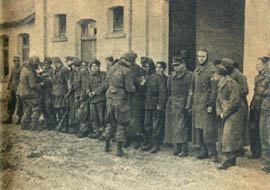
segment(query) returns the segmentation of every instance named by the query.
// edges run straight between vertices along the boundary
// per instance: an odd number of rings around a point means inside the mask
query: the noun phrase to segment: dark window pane
[[[118,7],[114,9],[113,10],[113,31],[123,31],[123,7]]]
[[[4,43],[4,47],[8,47],[9,41],[8,37],[3,37]]]
[[[66,15],[59,15],[59,36],[65,36],[66,34]]]
[[[8,54],[8,50],[5,50],[3,51],[4,55],[4,76],[7,76],[9,73],[9,66],[8,59],[9,55]]]

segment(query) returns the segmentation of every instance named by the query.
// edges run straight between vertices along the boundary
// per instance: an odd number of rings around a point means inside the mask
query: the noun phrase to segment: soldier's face
[[[91,67],[91,71],[94,72],[98,72],[99,71],[99,67],[95,64],[94,63]]]
[[[156,65],[156,70],[157,74],[161,74],[159,75],[163,74],[164,70],[162,66],[159,64]]]
[[[206,62],[207,58],[208,54],[207,56],[207,52],[202,51],[198,51],[197,55],[199,64],[204,64]]]
[[[173,67],[176,72],[183,71],[185,68],[185,64],[184,63],[180,63],[178,64],[174,64]]]
[[[144,64],[142,67],[145,72],[148,73],[149,73],[150,68],[149,65],[150,64]]]
[[[20,61],[15,60],[17,61],[13,61],[16,67],[19,66],[20,62]]]

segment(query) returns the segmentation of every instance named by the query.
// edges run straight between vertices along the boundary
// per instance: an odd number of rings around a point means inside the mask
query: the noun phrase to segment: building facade
[[[118,57],[129,49],[137,53],[139,58],[143,56],[150,56],[156,61],[164,61],[168,63],[170,71],[170,63],[173,56],[180,55],[184,57],[190,70],[196,68],[196,50],[203,48],[209,49],[209,61],[224,57],[230,57],[238,63],[240,68],[248,77],[251,91],[253,87],[253,81],[256,73],[254,64],[260,56],[270,53],[269,40],[269,19],[265,19],[270,14],[267,10],[270,6],[270,2],[266,0],[257,1],[251,0],[75,0],[26,0],[22,1],[14,0],[1,0],[1,6],[4,11],[1,16],[0,31],[0,61],[1,82],[7,80],[12,64],[12,56],[19,55],[23,61],[32,55],[39,55],[42,60],[47,56],[58,56],[63,59],[67,56],[75,56],[86,61],[90,61],[96,58],[104,62],[105,57],[110,56]],[[107,66],[102,65],[102,70]]]

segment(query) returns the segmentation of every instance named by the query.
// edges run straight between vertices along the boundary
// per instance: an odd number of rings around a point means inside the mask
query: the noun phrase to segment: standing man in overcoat
[[[16,56],[13,57],[13,62],[14,64],[13,69],[11,72],[9,80],[7,89],[9,94],[8,106],[7,110],[8,114],[8,118],[5,120],[1,122],[4,123],[12,123],[12,117],[16,109],[16,105],[17,107],[17,119],[16,124],[20,124],[22,119],[23,111],[22,102],[20,97],[17,93],[17,89],[20,81],[20,74],[21,70],[20,63],[20,58]]]
[[[255,80],[254,94],[250,105],[250,109],[249,128],[250,148],[251,154],[249,157],[251,159],[257,159],[261,158],[262,149],[261,144],[259,127],[260,125],[260,121],[261,107],[263,99],[262,95],[265,89],[264,84],[265,81],[268,76],[267,67],[268,58],[267,57],[263,57],[259,59],[257,65],[256,63],[256,68],[258,72],[258,75],[256,75]]]
[[[68,90],[68,81],[69,73],[68,69],[64,66],[60,58],[58,57],[53,57],[52,59],[52,63],[55,69],[52,80],[52,86],[53,106],[54,112],[56,115],[56,120],[58,125],[61,119],[63,119],[63,123],[62,125],[66,133],[68,130],[68,115],[66,112],[67,106],[65,96],[67,94]]]
[[[190,108],[189,106],[188,97],[192,79],[192,73],[186,70],[186,65],[184,60],[180,57],[174,57],[172,65],[175,71],[172,75],[170,75],[167,82],[168,96],[168,100],[166,108],[166,115],[165,136],[164,143],[172,144],[176,145],[173,155],[183,157],[187,156],[188,152],[187,148],[189,127],[188,129],[188,121],[189,117],[188,116]]]
[[[194,131],[193,134],[193,142],[200,145],[200,153],[195,157],[198,159],[204,159],[210,157],[212,161],[217,161],[216,154],[216,148],[217,130],[215,118],[215,109],[216,89],[212,79],[214,67],[212,63],[208,63],[208,51],[205,49],[200,49],[197,53],[198,60],[199,64],[194,71],[191,88],[189,95],[193,102],[192,109],[192,123]]]

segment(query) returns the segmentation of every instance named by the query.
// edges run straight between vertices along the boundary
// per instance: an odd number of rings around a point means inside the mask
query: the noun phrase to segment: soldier
[[[240,106],[241,111],[241,115],[239,115],[239,125],[241,125],[243,129],[242,140],[242,145],[238,152],[238,156],[243,156],[245,152],[243,148],[246,142],[247,127],[247,123],[248,107],[247,96],[249,92],[247,80],[247,77],[240,72],[237,68],[235,68],[236,63],[232,60],[228,58],[226,58],[220,63],[223,64],[230,73],[230,77],[238,83],[240,88],[241,104],[241,108]]]
[[[164,143],[175,144],[176,148],[172,155],[183,157],[188,155],[187,145],[188,141],[188,130],[189,132],[188,123],[188,112],[190,112],[190,108],[188,100],[189,89],[190,89],[192,78],[192,73],[186,70],[186,65],[184,60],[180,57],[174,57],[172,65],[175,71],[172,75],[169,76],[167,83],[168,95],[169,97],[166,109],[166,117],[165,136]]]
[[[63,127],[64,125],[64,131],[67,132],[68,130],[67,117],[68,119],[67,107],[65,95],[67,94],[68,88],[68,84],[67,84],[69,73],[68,69],[64,66],[60,58],[58,57],[53,57],[52,60],[53,67],[55,68],[54,73],[52,79],[52,97],[54,113],[56,116],[56,122],[58,126],[61,120]]]
[[[216,64],[217,71],[216,71],[218,82],[218,93],[216,101],[216,111],[217,115],[220,119],[221,123],[219,136],[220,136],[219,142],[222,148],[222,160],[221,164],[217,169],[226,169],[232,166],[236,165],[236,153],[242,145],[242,140],[243,127],[239,125],[239,115],[241,115],[241,109],[238,109],[241,107],[240,90],[239,84],[230,77],[231,72],[224,65],[230,60],[226,58],[221,60],[221,64]]]
[[[23,103],[24,111],[22,119],[22,123],[21,127],[22,129],[26,129],[37,130],[39,117],[41,112],[41,89],[44,84],[45,83],[40,83],[39,84],[37,75],[36,70],[38,67],[39,62],[40,62],[38,57],[36,56],[32,56],[29,61],[27,65],[23,67],[20,76],[20,82],[18,87],[18,91],[20,91],[21,98]]]
[[[261,157],[261,144],[259,128],[260,124],[260,120],[261,106],[263,99],[262,94],[264,90],[264,82],[267,77],[267,62],[268,58],[266,57],[261,57],[256,65],[256,68],[258,72],[258,74],[255,78],[255,84],[254,93],[250,106],[249,130],[251,156],[250,154],[249,158],[252,159],[257,159]]]
[[[128,52],[123,55],[120,60],[111,67],[108,73],[107,78],[109,88],[108,89],[106,94],[107,108],[107,116],[109,121],[111,125],[107,125],[105,133],[105,137],[106,141],[105,146],[105,152],[108,152],[110,149],[110,140],[113,136],[113,133],[116,133],[115,137],[117,144],[117,151],[116,156],[123,156],[122,146],[126,139],[125,135],[128,125],[132,118],[131,108],[130,108],[128,100],[130,94],[135,92],[134,80],[132,72],[130,68],[135,62],[137,55],[132,52]]]
[[[88,92],[89,73],[87,68],[88,64],[89,63],[84,61],[82,63],[81,61],[81,66],[80,70],[76,63],[75,66],[76,66],[75,70],[76,70],[74,74],[73,82],[75,98],[75,102],[77,102],[75,108],[78,111],[74,110],[79,114],[74,115],[76,116],[76,122],[78,122],[79,126],[79,131],[77,135],[80,138],[88,136],[90,131],[93,130],[90,128],[89,113],[89,106],[88,95],[87,90]]]
[[[97,60],[96,60],[91,63],[91,71],[87,80],[89,82],[86,88],[86,92],[88,95],[89,99],[90,121],[93,128],[93,132],[94,133],[90,134],[90,138],[99,138],[104,131],[105,121],[106,99],[106,88],[107,90],[106,81],[106,75],[104,72],[100,71],[100,65],[101,63]]]
[[[52,95],[52,79],[54,71],[51,65],[52,65],[52,61],[51,57],[47,57],[44,59],[43,66],[41,73],[39,73],[39,77],[44,84],[44,88],[43,86],[42,91],[43,96],[42,97],[42,101],[41,105],[43,116],[44,114],[45,123],[47,127],[48,130],[51,130],[55,128],[55,115],[53,114]]]
[[[107,57],[105,58],[106,68],[107,73],[108,72],[110,68],[113,64],[114,60],[112,56]]]
[[[146,151],[150,150],[153,146],[151,153],[155,153],[159,151],[160,145],[160,137],[162,129],[162,121],[164,117],[166,100],[166,79],[164,75],[158,74],[154,72],[146,78],[145,84],[146,88],[146,92],[145,113],[144,128],[146,136],[146,140],[147,144],[146,145],[142,147],[142,150]],[[153,67],[154,63],[152,59],[148,57],[148,61],[142,66],[146,68],[146,72],[149,73],[150,68]]]
[[[127,133],[126,142],[123,147],[128,147],[132,141],[133,143],[134,141],[134,148],[137,149],[139,148],[143,139],[143,135],[144,115],[145,95],[145,89],[144,87],[140,85],[140,80],[145,78],[145,72],[138,64],[134,63],[130,68],[131,68],[134,79],[134,84],[136,89],[135,92],[130,95],[129,101],[130,105],[132,108],[132,120],[130,121]]]
[[[200,153],[195,157],[198,159],[204,159],[210,157],[212,161],[217,162],[216,151],[216,137],[215,114],[214,110],[215,106],[216,93],[214,86],[211,79],[213,74],[213,64],[208,63],[208,52],[204,49],[200,49],[197,53],[199,65],[197,67],[194,71],[190,93],[189,95],[193,103],[192,106],[192,123],[194,131],[193,134],[193,141],[195,144],[199,144],[201,149]]]
[[[264,165],[262,169],[265,173],[270,173],[270,56],[260,58],[261,61],[259,62],[257,66],[258,70],[264,71],[264,78],[262,83],[262,87],[263,89],[261,93],[261,95],[263,99],[261,105],[261,109],[259,125],[260,138],[261,142],[262,149],[262,153],[264,160]]]
[[[2,121],[2,123],[6,123],[8,124],[12,123],[12,115],[14,114],[17,104],[17,118],[18,116],[16,123],[18,126],[21,122],[21,121],[23,113],[23,108],[21,99],[17,92],[17,90],[20,80],[20,74],[21,70],[20,63],[20,58],[16,56],[13,57],[13,62],[14,64],[13,69],[10,75],[10,77],[7,88],[9,96],[8,105],[7,111],[9,116],[8,117],[6,120]]]

